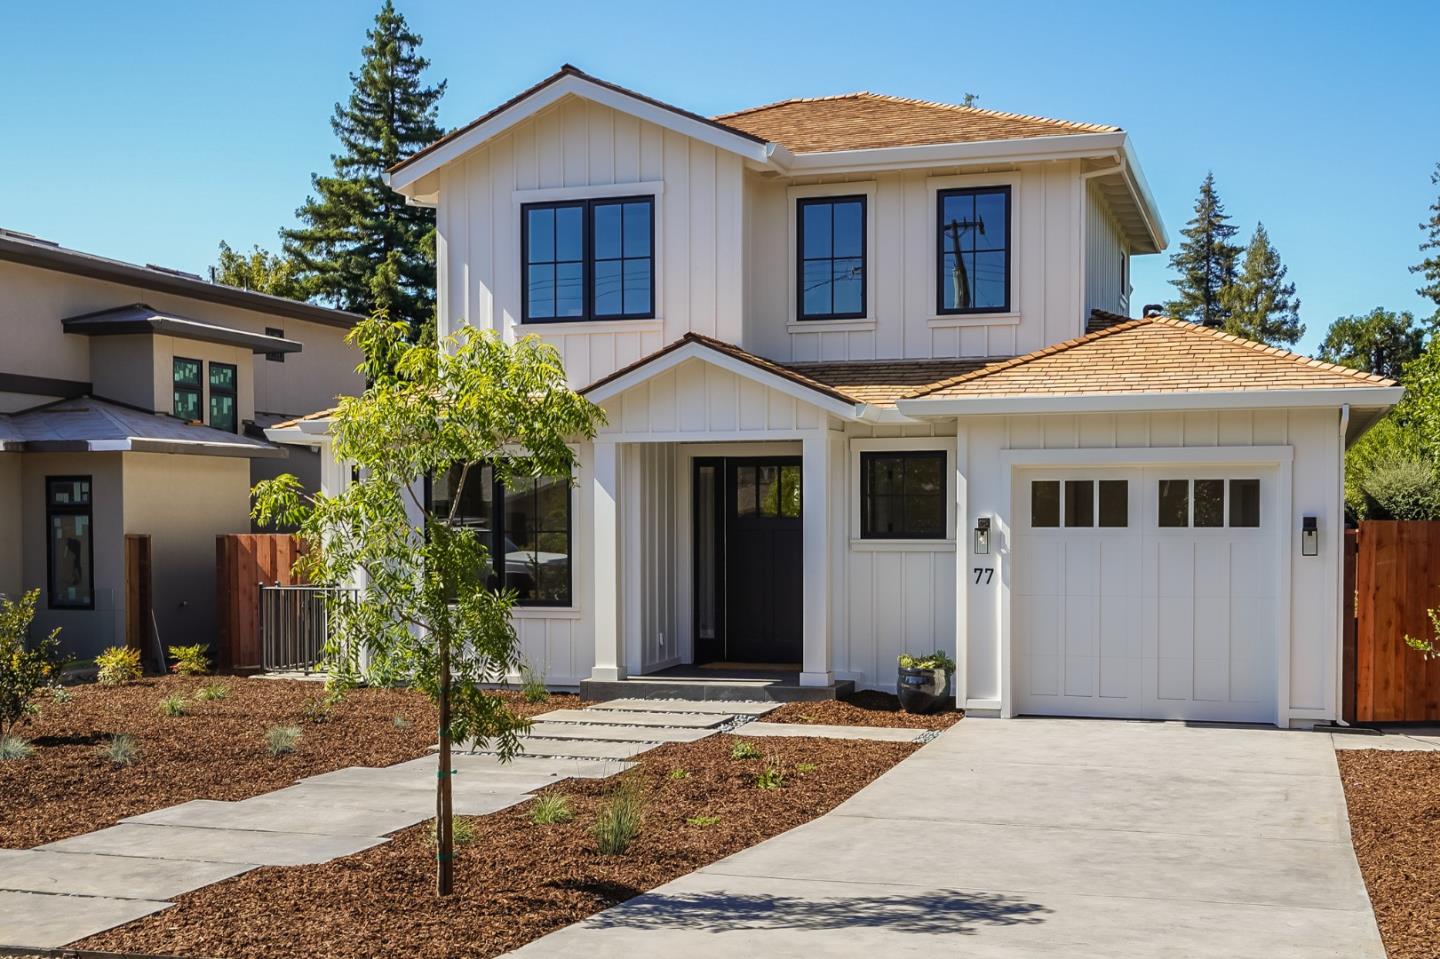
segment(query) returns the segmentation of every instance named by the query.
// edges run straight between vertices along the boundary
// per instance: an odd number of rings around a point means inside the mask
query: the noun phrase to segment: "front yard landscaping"
[[[34,747],[28,758],[0,762],[0,848],[24,848],[107,827],[124,818],[194,799],[239,800],[292,785],[297,779],[353,765],[383,766],[425,755],[435,741],[436,713],[422,693],[400,689],[357,689],[327,706],[323,685],[314,682],[231,677],[174,677],[146,678],[124,686],[67,686],[63,703],[42,695],[39,715],[16,731]],[[529,704],[517,693],[505,693],[516,710],[528,714],[579,705],[575,696],[555,695],[544,703]],[[133,755],[129,762],[120,761],[127,749],[114,745],[116,736],[129,736]],[[271,749],[277,742],[294,738],[289,751]],[[299,731],[293,737],[278,730]]]
[[[1440,751],[1343,750],[1337,754],[1346,797],[1354,846],[1389,959],[1434,959],[1440,941],[1440,887],[1435,879],[1440,873]]]
[[[823,814],[918,748],[915,744],[772,737],[756,745],[759,758],[736,758],[737,737],[721,734],[690,743],[665,745],[642,755],[632,770],[609,780],[568,780],[542,790],[537,799],[487,816],[470,818],[470,840],[458,847],[454,895],[444,900],[434,897],[434,856],[426,823],[398,833],[387,844],[319,866],[264,868],[179,897],[175,907],[80,942],[80,949],[244,959],[286,959],[298,955],[344,959],[389,955],[413,957],[493,957]],[[603,807],[621,788],[638,794],[643,818],[638,832],[623,853],[602,855],[594,828]]]
[[[764,717],[765,722],[883,727],[895,727],[942,730],[951,727],[963,717],[963,712],[952,707],[929,715],[908,713],[901,710],[897,696],[879,691],[861,691],[844,700],[787,703]]]

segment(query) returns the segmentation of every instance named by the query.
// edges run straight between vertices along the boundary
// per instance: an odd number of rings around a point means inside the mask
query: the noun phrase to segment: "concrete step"
[[[590,711],[649,712],[705,714],[721,714],[729,716],[751,715],[756,716],[763,715],[776,709],[780,704],[775,702],[741,701],[700,701],[680,699],[669,699],[665,700],[629,698],[605,701],[592,704],[585,708]]]
[[[561,709],[535,717],[536,721],[587,724],[620,724],[634,726],[687,728],[700,729],[718,727],[733,717],[725,714],[664,712],[656,711],[625,711],[622,724],[619,712],[593,711],[586,709]]]
[[[288,866],[316,864],[357,853],[387,840],[376,837],[339,836],[232,829],[121,823],[108,828],[37,847],[60,852],[81,852],[107,855],[263,865]]]
[[[592,739],[568,738],[525,737],[520,740],[524,751],[519,755],[524,757],[577,758],[623,760],[657,747],[661,743],[647,742],[620,742]],[[477,744],[476,752],[489,755],[496,752],[488,742]]]
[[[530,736],[558,739],[574,739],[619,742],[647,742],[651,743],[692,742],[715,734],[716,728],[693,729],[618,725],[551,722],[534,722],[530,729]],[[623,721],[623,717],[617,717],[611,721],[618,724]]]

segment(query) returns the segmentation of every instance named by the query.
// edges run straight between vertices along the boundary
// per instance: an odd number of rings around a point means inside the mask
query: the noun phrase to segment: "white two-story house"
[[[578,446],[579,474],[515,489],[477,488],[460,512],[490,535],[522,602],[516,618],[526,658],[553,683],[640,695],[756,675],[803,694],[894,686],[897,654],[943,650],[955,658],[958,704],[972,711],[1305,723],[1338,715],[1343,449],[1399,396],[1393,383],[1164,318],[1130,319],[1129,258],[1164,250],[1167,237],[1128,136],[1122,129],[863,93],[779,102],[708,119],[567,67],[391,169],[391,188],[437,211],[441,334],[467,324],[514,338],[535,334],[559,350],[572,384],[605,409],[607,422],[594,442]],[[276,440],[324,445],[324,415],[269,432]],[[446,478],[437,477],[431,495],[448,506]]]

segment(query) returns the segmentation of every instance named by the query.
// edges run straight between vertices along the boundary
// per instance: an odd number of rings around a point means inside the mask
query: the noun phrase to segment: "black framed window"
[[[265,359],[270,362],[285,362],[286,353],[282,352],[266,352]],[[284,339],[285,334],[283,328],[271,328],[267,327],[265,330],[265,335]]]
[[[937,281],[937,312],[943,315],[1010,311],[1010,275],[1011,189],[1007,186],[943,190],[938,192]]]
[[[238,432],[237,404],[237,367],[233,364],[210,362],[209,367],[209,423],[213,428],[233,433]]]
[[[202,407],[202,364],[200,360],[178,357],[173,357],[172,366],[173,400],[172,411],[176,417],[187,422],[203,420]]]
[[[800,320],[831,320],[864,318],[867,312],[867,204],[865,195],[802,198],[797,201],[797,315]]]
[[[490,464],[473,465],[461,488],[461,466],[431,481],[429,498],[432,515],[447,517],[455,504],[454,491],[459,487],[460,499],[452,523],[475,531],[481,537],[489,553],[491,568],[485,572],[492,589],[503,585],[493,569],[502,556],[504,571],[503,586],[515,590],[519,606],[568,606],[572,604],[572,571],[571,554],[572,526],[570,481],[564,477],[513,478],[508,486],[501,482]]]
[[[91,476],[46,477],[47,572],[48,606],[54,609],[94,609],[92,481]]]
[[[643,196],[528,204],[521,209],[522,247],[524,254],[522,285],[522,318],[527,322],[652,318],[655,314],[654,245],[654,197]]]
[[[1162,528],[1254,528],[1260,526],[1261,486],[1259,478],[1239,479],[1170,479],[1158,481],[1157,493],[1158,507],[1157,525]]]
[[[946,452],[942,450],[913,450],[915,451],[861,452],[861,537],[893,539],[946,539]]]
[[[1053,528],[1126,528],[1129,524],[1129,484],[1127,480],[1099,479],[1058,480],[1033,480],[1030,484],[1030,525],[1032,529]]]

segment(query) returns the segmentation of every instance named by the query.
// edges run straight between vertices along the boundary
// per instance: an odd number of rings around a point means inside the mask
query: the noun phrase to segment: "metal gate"
[[[355,590],[335,587],[298,585],[282,585],[268,586],[261,584],[259,588],[260,631],[262,668],[267,671],[311,671],[319,669],[326,657],[327,647],[333,637],[333,623],[336,605],[352,600],[356,594]]]

